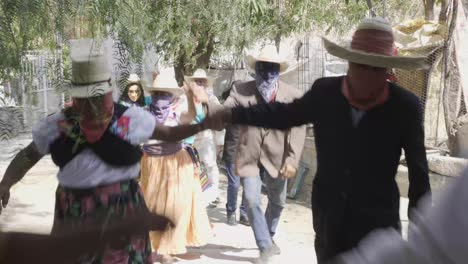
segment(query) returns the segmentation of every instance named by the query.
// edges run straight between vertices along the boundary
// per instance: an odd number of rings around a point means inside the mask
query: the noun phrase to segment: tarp
[[[407,20],[394,27],[395,44],[401,55],[413,55],[426,54],[433,49],[441,46],[444,42],[446,34],[446,26],[432,21],[427,21],[423,19]]]
[[[394,27],[395,44],[398,50],[399,55],[414,56],[427,56],[433,53],[437,49],[443,46],[446,34],[446,27],[438,23],[421,19],[415,19],[402,22]],[[398,84],[410,90],[418,96],[423,98],[427,95],[427,91],[429,71],[421,70],[407,70],[395,69],[395,74],[398,80]],[[435,62],[436,58],[432,58],[435,60],[429,61],[432,67]]]
[[[461,89],[462,89],[465,101],[468,102],[468,39],[468,21],[461,0],[458,0],[458,5],[456,17],[456,23],[455,28],[453,34],[453,38],[455,46],[456,53],[456,59],[460,80]]]

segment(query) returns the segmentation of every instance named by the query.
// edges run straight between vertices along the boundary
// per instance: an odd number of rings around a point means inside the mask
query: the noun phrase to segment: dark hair
[[[128,91],[131,86],[136,85],[140,91],[140,95],[136,102],[139,106],[144,107],[145,105],[145,100],[144,91],[142,85],[139,83],[132,83],[134,82],[127,84],[121,95],[119,100],[121,101],[130,102],[128,103],[132,102],[130,98],[128,96]]]

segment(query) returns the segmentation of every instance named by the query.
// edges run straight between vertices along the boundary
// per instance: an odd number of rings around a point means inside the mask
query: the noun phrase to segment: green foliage
[[[13,73],[19,69],[21,58],[27,49],[64,48],[69,39],[89,37],[102,38],[110,36],[117,40],[118,54],[123,59],[119,63],[119,67],[124,69],[129,66],[129,61],[140,62],[145,50],[150,46],[154,47],[164,62],[174,64],[178,70],[179,77],[184,73],[190,73],[194,68],[207,66],[213,54],[237,54],[239,58],[245,48],[259,40],[276,40],[294,33],[334,31],[340,33],[347,31],[366,15],[368,8],[365,1],[323,0],[134,0],[0,0],[0,77]],[[411,1],[405,0],[387,0],[388,15],[392,18],[407,11]],[[373,1],[377,15],[382,13],[382,1]],[[68,56],[64,56],[64,67],[68,66]]]

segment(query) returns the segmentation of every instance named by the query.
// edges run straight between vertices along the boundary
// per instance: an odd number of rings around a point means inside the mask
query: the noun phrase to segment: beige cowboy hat
[[[286,71],[289,66],[289,65],[285,59],[281,58],[277,51],[276,46],[272,45],[267,45],[259,52],[261,53],[257,56],[247,55],[245,59],[246,63],[251,70],[255,70],[255,65],[257,61],[261,61],[275,63],[280,64],[280,72],[282,72]]]
[[[351,62],[368,65],[376,67],[387,68],[416,69],[424,69],[428,67],[427,61],[427,57],[423,56],[416,56],[412,57],[408,56],[400,56],[392,54],[390,52],[370,52],[357,48],[352,48],[352,41],[359,40],[356,42],[364,43],[369,46],[378,46],[376,45],[368,44],[375,40],[380,33],[386,34],[390,33],[392,37],[384,44],[391,45],[394,47],[392,26],[385,19],[376,17],[364,19],[359,25],[351,41],[348,41],[341,45],[333,42],[326,38],[323,38],[324,45],[327,51],[332,55],[346,60]],[[378,34],[369,35],[366,39],[363,39],[362,35],[356,33],[362,30],[373,30],[373,32]],[[383,40],[379,40],[379,44],[381,44]]]
[[[192,76],[184,76],[184,78],[186,82],[190,82],[194,80],[195,79],[203,79],[207,80],[207,85],[208,87],[212,85],[213,84],[215,79],[211,77],[208,76],[205,70],[198,68],[200,69],[196,69]]]
[[[69,92],[72,97],[79,98],[85,98],[99,96],[101,96],[113,90],[109,82],[111,79],[111,69],[107,55],[107,48],[104,42],[93,39],[79,39],[70,41],[70,51],[72,67],[71,87],[70,87]]]
[[[155,78],[153,82],[149,85],[145,84],[145,90],[148,92],[160,91],[164,92],[168,92],[173,94],[176,96],[178,96],[184,93],[183,89],[179,87],[177,82],[175,78],[169,75],[162,75],[160,74]]]

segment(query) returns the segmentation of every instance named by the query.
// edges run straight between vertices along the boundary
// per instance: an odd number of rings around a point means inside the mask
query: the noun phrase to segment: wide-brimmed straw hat
[[[111,68],[109,63],[107,49],[103,42],[93,39],[70,40],[71,48],[71,55],[72,69],[71,86],[69,90],[71,96],[77,98],[85,98],[99,96],[101,96],[113,90],[110,84],[111,74]]]
[[[215,79],[211,77],[208,76],[205,70],[198,68],[200,69],[196,69],[192,76],[184,76],[185,81],[189,82],[194,80],[195,79],[205,79],[207,82],[207,86],[211,86],[214,82]]]
[[[175,78],[169,75],[163,75],[159,74],[154,80],[152,84],[145,84],[145,90],[148,92],[153,92],[157,91],[168,92],[173,94],[176,96],[180,95],[184,92],[182,88],[179,87],[177,82]]]
[[[404,56],[400,56],[396,55],[396,49],[394,43],[394,38],[392,28],[388,21],[382,18],[367,18],[362,21],[356,30],[351,41],[341,45],[335,43],[323,37],[323,39],[326,50],[332,55],[347,60],[351,62],[384,68],[419,69],[424,69],[428,67],[427,61],[427,57],[421,56],[416,57]]]
[[[272,45],[266,45],[260,52],[258,56],[247,55],[245,59],[246,62],[248,66],[251,70],[255,70],[255,64],[259,61],[267,62],[276,63],[280,65],[280,72],[282,72],[286,71],[289,66],[289,65],[285,59],[280,57],[280,56],[277,51],[276,46]]]

